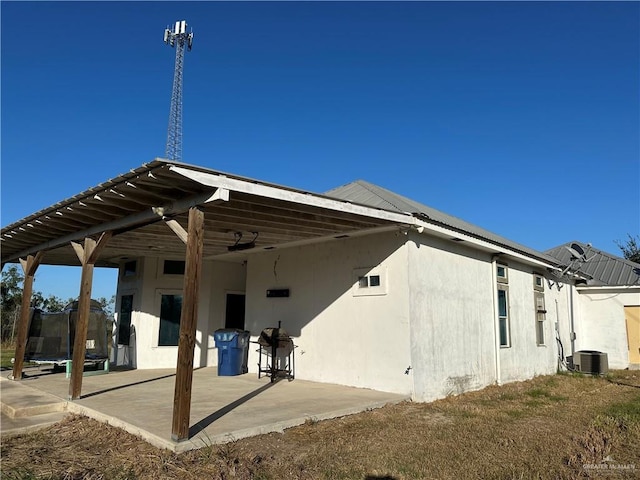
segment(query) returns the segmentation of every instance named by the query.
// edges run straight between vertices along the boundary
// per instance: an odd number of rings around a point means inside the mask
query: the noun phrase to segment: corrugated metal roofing
[[[485,240],[508,248],[529,256],[540,259],[552,264],[557,264],[556,258],[530,248],[460,219],[442,212],[381,187],[363,180],[358,180],[348,184],[331,190],[325,193],[326,196],[361,204],[377,208],[400,212],[411,213],[428,222],[441,225],[477,238]]]
[[[548,250],[545,253],[555,258],[564,265],[567,266],[572,262],[572,256],[568,248],[574,243],[579,245],[586,253],[587,261],[577,266],[579,271],[593,278],[587,282],[591,285],[616,286],[635,285],[640,285],[640,264],[632,262],[623,258],[595,249],[581,242],[576,241],[564,244]]]

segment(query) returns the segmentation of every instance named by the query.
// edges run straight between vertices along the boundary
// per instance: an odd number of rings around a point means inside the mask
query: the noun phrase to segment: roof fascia
[[[203,185],[218,188],[223,188],[233,192],[245,193],[271,199],[284,201],[336,211],[354,214],[397,223],[405,225],[415,225],[416,218],[409,214],[396,213],[359,205],[344,201],[332,199],[314,194],[291,190],[229,177],[220,174],[197,171],[180,166],[169,166],[170,170]]]
[[[640,285],[600,285],[596,286],[576,286],[576,290],[579,292],[590,293],[605,293],[609,292],[624,293],[640,293]]]
[[[415,228],[422,227],[426,230],[463,239],[468,243],[484,250],[506,255],[536,266],[556,270],[560,270],[556,265],[524,255],[516,251],[485,241],[478,239],[467,234],[436,225],[424,222],[410,214],[396,213],[339,200],[324,197],[309,193],[304,193],[234,178],[230,178],[225,175],[192,170],[186,167],[171,165],[170,170],[192,180],[207,186],[223,188],[234,191],[280,200],[372,217],[411,226]]]
[[[497,254],[502,254],[520,260],[525,263],[554,270],[562,270],[556,266],[538,259],[524,255],[518,252],[490,242],[479,239],[465,233],[433,224],[417,219],[417,229],[419,233],[430,232],[451,237],[458,238],[477,248]]]

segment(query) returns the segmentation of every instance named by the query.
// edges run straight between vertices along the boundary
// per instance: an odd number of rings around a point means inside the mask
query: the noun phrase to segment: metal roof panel
[[[529,256],[540,259],[552,264],[556,264],[558,260],[543,253],[513,241],[453,216],[447,214],[376,185],[362,180],[359,180],[328,191],[324,195],[344,200],[356,202],[375,207],[400,212],[404,212],[413,214],[428,222],[442,225],[467,234],[508,248]]]
[[[580,272],[584,273],[593,279],[587,282],[591,285],[616,286],[623,286],[640,285],[640,264],[628,260],[594,248],[582,242],[572,241],[558,246],[548,250],[545,253],[555,258],[566,267],[572,262],[571,255],[568,249],[572,244],[578,244],[586,253],[587,261],[576,266]]]

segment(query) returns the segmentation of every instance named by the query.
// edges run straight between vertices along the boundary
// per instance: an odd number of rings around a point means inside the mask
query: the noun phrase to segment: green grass
[[[0,348],[0,369],[4,370],[8,370],[13,369],[13,364],[10,360],[15,357],[15,346],[12,344],[3,344]],[[34,363],[30,362],[25,362],[24,366],[34,365]]]
[[[631,426],[640,426],[640,394],[636,398],[629,401],[609,405],[604,411],[604,415],[608,416],[615,420],[618,424],[627,428]]]
[[[566,397],[559,395],[555,395],[545,388],[533,388],[527,392],[527,395],[533,398],[533,399],[554,401],[555,402],[561,402],[568,399]]]
[[[14,367],[11,361],[15,354],[15,347],[12,345],[2,345],[0,352],[0,368],[5,369]]]

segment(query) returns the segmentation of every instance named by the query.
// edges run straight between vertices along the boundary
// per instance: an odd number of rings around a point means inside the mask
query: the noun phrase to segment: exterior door
[[[640,365],[640,306],[626,306],[624,307],[627,332],[629,355],[629,360],[630,364],[635,364]]]
[[[230,329],[232,328],[244,330],[245,326],[245,295],[243,294],[228,293],[226,296],[225,328]]]

